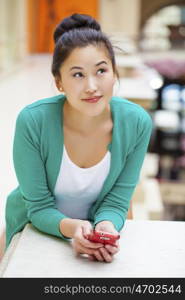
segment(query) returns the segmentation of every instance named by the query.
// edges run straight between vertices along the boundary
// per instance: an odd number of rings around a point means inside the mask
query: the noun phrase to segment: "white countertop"
[[[17,234],[12,241],[4,257],[0,266],[0,277],[44,277],[77,278],[120,277],[148,277],[185,277],[185,222],[165,221],[127,220],[125,225],[121,233],[120,246],[120,251],[115,257],[112,263],[98,262],[91,262],[85,257],[76,257],[69,242],[65,242],[59,238],[48,235],[40,232],[29,223],[22,232]]]

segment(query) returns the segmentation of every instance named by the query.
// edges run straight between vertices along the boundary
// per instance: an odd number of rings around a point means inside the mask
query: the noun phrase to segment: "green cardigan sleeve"
[[[126,161],[122,170],[113,187],[109,193],[105,197],[100,206],[96,212],[94,219],[94,226],[98,223],[104,220],[108,220],[112,222],[117,230],[120,231],[124,225],[126,219],[130,201],[135,188],[138,181],[140,172],[149,143],[152,130],[152,122],[151,118],[148,114],[144,114],[144,118],[140,122],[136,143],[131,151],[126,158]]]
[[[14,166],[20,189],[25,206],[27,210],[27,216],[33,225],[41,231],[46,233],[60,237],[65,240],[70,240],[60,233],[59,226],[61,220],[66,217],[60,211],[56,209],[55,204],[54,197],[48,187],[45,167],[40,150],[41,145],[40,144],[41,135],[31,114],[28,108],[24,108],[19,114],[17,118],[15,132],[13,148],[13,158]]]

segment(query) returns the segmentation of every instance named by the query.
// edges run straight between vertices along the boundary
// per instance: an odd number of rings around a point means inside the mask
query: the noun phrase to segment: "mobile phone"
[[[120,237],[119,233],[118,235],[115,235],[107,232],[97,231],[93,230],[91,234],[88,235],[88,239],[93,242],[99,243],[106,244],[114,245],[115,247],[115,243]]]

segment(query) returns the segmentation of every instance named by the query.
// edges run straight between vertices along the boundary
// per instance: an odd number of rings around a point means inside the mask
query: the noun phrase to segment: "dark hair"
[[[117,79],[119,76],[117,69],[116,70],[115,56],[112,44],[106,34],[102,32],[99,23],[95,19],[88,15],[84,14],[78,14],[76,13],[64,19],[59,23],[55,29],[53,37],[55,42],[55,47],[53,55],[52,69],[52,73],[54,77],[60,77],[60,73],[59,70],[62,64],[67,58],[74,49],[78,47],[84,47],[90,45],[104,45],[106,48],[111,61],[114,73],[117,75]]]

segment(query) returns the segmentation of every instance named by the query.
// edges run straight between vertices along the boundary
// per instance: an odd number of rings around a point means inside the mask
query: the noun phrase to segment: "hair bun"
[[[73,29],[80,28],[84,27],[94,29],[98,31],[101,31],[101,28],[98,22],[93,18],[89,15],[83,14],[78,14],[76,13],[62,20],[62,22],[58,24],[54,32],[54,38],[55,44],[59,38],[66,32]]]

